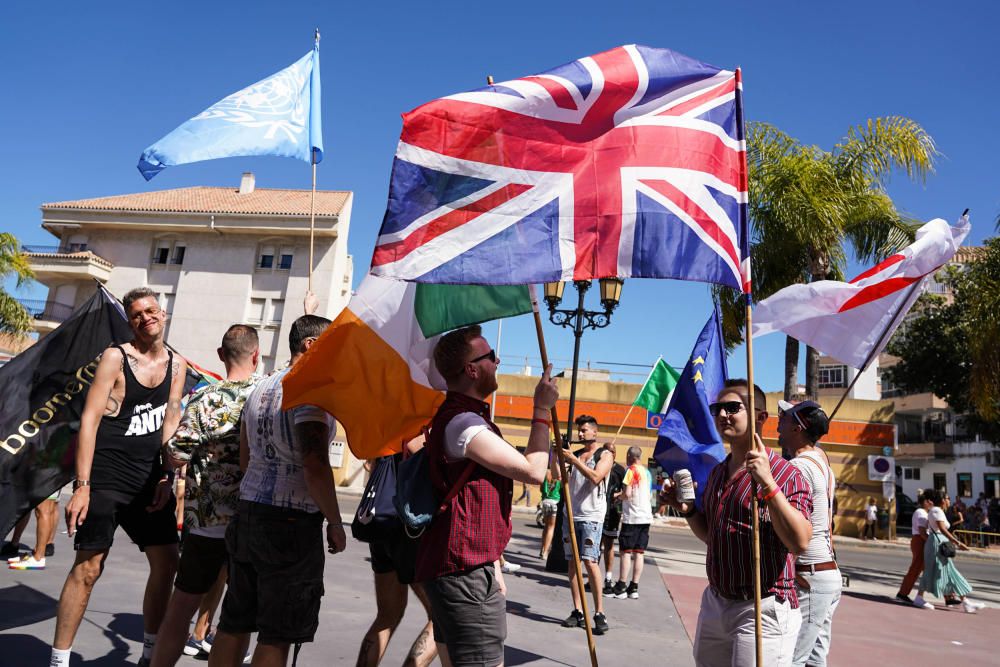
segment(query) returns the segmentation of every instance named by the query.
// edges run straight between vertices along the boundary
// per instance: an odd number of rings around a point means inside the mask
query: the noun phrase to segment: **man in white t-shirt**
[[[260,665],[286,665],[290,646],[314,641],[322,595],[325,554],[323,546],[323,519],[327,519],[326,536],[329,553],[343,552],[347,543],[329,463],[329,442],[336,433],[336,424],[331,416],[318,407],[308,405],[282,411],[282,383],[288,367],[260,381],[245,402],[241,420],[240,461],[245,470],[240,484],[238,513],[228,525],[225,539],[229,558],[228,590],[224,599],[217,633],[209,658],[210,667],[240,664],[252,632],[258,633],[253,662]],[[289,367],[297,363],[330,323],[328,319],[306,314],[291,324],[289,335],[291,358]]]
[[[598,423],[593,416],[581,415],[575,420],[579,439],[586,447],[575,452],[565,451],[564,455],[570,470],[569,487],[572,503],[573,523],[581,562],[587,574],[595,604],[593,632],[599,635],[607,632],[608,626],[603,607],[602,579],[600,572],[601,543],[604,521],[607,508],[607,480],[614,462],[614,455],[598,442]],[[565,627],[586,627],[581,607],[581,594],[576,584],[574,568],[570,567],[568,572],[574,608],[572,612],[561,624]],[[568,561],[573,557],[569,539],[569,521],[564,514],[563,535],[565,556]],[[552,467],[554,477],[562,475],[558,465]]]
[[[613,596],[620,599],[638,599],[638,585],[644,565],[644,552],[648,545],[649,528],[652,522],[651,491],[651,482],[649,470],[640,463],[642,451],[638,446],[631,446],[627,452],[627,468],[623,481],[622,526],[619,537],[620,557],[620,576],[612,592]],[[631,577],[627,585],[626,580],[631,565]]]
[[[797,639],[792,662],[793,666],[825,667],[830,646],[833,615],[840,600],[842,589],[842,578],[834,556],[831,531],[834,495],[836,482],[827,454],[816,445],[829,429],[829,418],[818,403],[811,401],[792,403],[778,400],[778,441],[783,453],[807,480],[811,489],[813,509],[811,516],[812,535],[806,550],[797,556],[795,578],[802,622]]]

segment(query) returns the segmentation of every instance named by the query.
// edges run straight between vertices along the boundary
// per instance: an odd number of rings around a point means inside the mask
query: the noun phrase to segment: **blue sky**
[[[24,3],[6,9],[0,29],[0,59],[6,66],[0,124],[0,229],[14,232],[24,243],[49,244],[53,238],[40,228],[39,205],[44,202],[198,185],[238,186],[241,171],[253,170],[259,187],[305,188],[310,184],[307,164],[280,158],[236,158],[170,168],[147,184],[135,168],[140,151],[213,102],[292,63],[310,49],[313,27],[321,28],[326,158],[319,169],[319,188],[354,190],[356,198],[349,241],[359,279],[369,260],[385,206],[389,171],[403,113],[434,97],[482,86],[488,74],[500,80],[531,74],[626,42],[665,47],[725,68],[743,67],[747,120],[767,120],[804,142],[829,148],[852,126],[870,117],[901,114],[917,120],[932,134],[944,156],[925,185],[910,185],[901,174],[889,188],[899,207],[914,217],[955,219],[964,207],[972,208],[973,231],[966,243],[976,244],[991,234],[1000,208],[1000,175],[993,161],[1000,152],[1000,136],[993,127],[1000,107],[1000,82],[994,48],[1000,12],[993,3],[895,2],[798,3],[620,2],[507,2],[502,4],[440,1],[429,3],[188,2]],[[611,328],[584,335],[582,360],[650,365],[658,355],[681,367],[711,308],[706,285],[668,281],[630,280]],[[500,350],[507,372],[538,354],[529,318],[505,322]],[[755,340],[755,373],[766,390],[781,389],[784,340],[779,334]],[[571,332],[549,326],[546,331],[551,356],[567,366],[572,354]],[[730,375],[746,373],[742,348],[730,357]],[[45,294],[36,287],[20,294],[37,298]]]

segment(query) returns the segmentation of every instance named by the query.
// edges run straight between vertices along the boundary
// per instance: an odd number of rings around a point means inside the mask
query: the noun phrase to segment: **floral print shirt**
[[[225,380],[204,388],[193,395],[188,403],[179,427],[167,445],[171,457],[187,464],[184,510],[184,522],[187,529],[202,532],[206,529],[216,529],[221,534],[231,518],[236,513],[242,476],[239,463],[240,421],[245,401],[261,378],[256,376],[246,380],[236,381]]]

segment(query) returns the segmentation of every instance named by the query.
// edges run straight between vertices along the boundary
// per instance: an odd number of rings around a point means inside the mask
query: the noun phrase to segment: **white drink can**
[[[689,470],[685,469],[679,469],[673,474],[672,478],[674,483],[677,487],[677,498],[679,501],[689,503],[694,501],[696,495],[692,476]]]

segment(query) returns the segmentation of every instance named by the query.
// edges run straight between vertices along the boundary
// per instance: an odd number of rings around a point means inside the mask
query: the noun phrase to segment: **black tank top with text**
[[[135,376],[129,363],[123,361],[123,371],[125,379],[125,393],[117,416],[103,416],[96,435],[96,444],[91,474],[92,488],[116,491],[133,496],[160,473],[160,451],[162,443],[162,426],[171,383],[172,353],[168,352],[167,371],[163,380],[158,386],[151,388],[142,385]],[[127,359],[124,349],[118,346],[123,355],[123,359]]]

